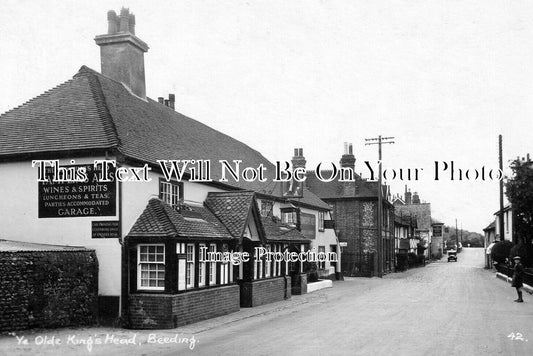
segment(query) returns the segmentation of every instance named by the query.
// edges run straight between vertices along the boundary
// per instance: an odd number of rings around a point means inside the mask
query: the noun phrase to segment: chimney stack
[[[419,196],[417,192],[416,191],[413,195],[412,203],[415,204],[420,204],[420,200]]]
[[[411,193],[410,190],[407,189],[407,184],[405,187],[405,202],[407,205],[411,205],[412,203]]]
[[[341,167],[351,168],[354,172],[355,174],[355,164],[356,160],[354,155],[353,154],[353,148],[351,143],[344,142],[344,153],[341,158],[340,163]]]
[[[174,110],[175,108],[175,94],[169,94],[169,98],[167,99],[162,98],[164,97],[158,97],[158,102],[161,104],[163,104],[168,107]]]
[[[293,169],[295,169],[301,167],[305,169],[306,163],[305,157],[303,155],[303,148],[295,148],[294,151],[294,156],[292,157],[292,161],[291,161]]]
[[[95,36],[96,45],[100,46],[101,60],[101,70],[102,74],[122,83],[134,94],[143,99],[146,99],[146,91],[144,65],[144,54],[149,48],[147,44],[135,36],[135,16],[126,8],[122,8],[119,17],[113,9],[107,12],[108,25],[108,33],[104,35]]]
[[[168,104],[169,104],[168,106],[172,109],[174,110],[175,108],[175,94],[169,94]]]

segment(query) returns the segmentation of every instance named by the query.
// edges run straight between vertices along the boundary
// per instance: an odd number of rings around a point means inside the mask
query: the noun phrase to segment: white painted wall
[[[0,238],[4,239],[38,243],[80,246],[95,250],[99,261],[99,294],[109,296],[119,296],[121,285],[121,245],[117,239],[91,239],[91,221],[118,220],[119,205],[117,200],[117,215],[108,217],[88,217],[38,218],[38,193],[37,168],[32,167],[31,160],[11,163],[0,163]],[[163,176],[152,171],[148,176],[153,179],[149,182],[122,182],[122,237],[127,234],[152,197],[158,197],[159,189],[159,177]],[[223,191],[219,189],[197,183],[184,182],[184,200],[203,203],[209,191]],[[95,159],[104,159],[104,157],[88,157],[75,159],[75,164],[93,164]],[[60,165],[70,164],[70,160],[60,160]],[[117,186],[117,199],[119,194]]]
[[[301,212],[314,215],[315,217],[315,234],[316,238],[311,242],[311,248],[315,247],[318,252],[318,246],[326,246],[326,252],[330,252],[330,245],[337,245],[337,255],[338,259],[337,266],[337,272],[340,272],[341,251],[338,245],[338,241],[335,233],[333,229],[326,229],[323,231],[319,231],[318,226],[318,210],[315,210],[307,208],[301,208]],[[281,208],[285,208],[290,206],[287,204],[283,204],[279,202],[274,202],[273,209],[272,208],[273,215],[281,219]],[[324,218],[326,220],[331,220],[331,212],[326,212]],[[326,269],[330,269],[331,265],[329,261],[326,264]],[[261,205],[261,201],[262,200],[258,199],[258,204],[260,208]],[[330,272],[334,273],[335,271]]]

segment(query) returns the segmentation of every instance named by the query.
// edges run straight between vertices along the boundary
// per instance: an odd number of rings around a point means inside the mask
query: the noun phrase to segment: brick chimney
[[[350,168],[355,171],[355,164],[356,160],[354,155],[353,154],[353,148],[351,142],[349,145],[346,141],[344,144],[344,153],[341,157],[340,163],[341,167],[345,167]]]
[[[409,205],[411,205],[412,204],[411,191],[407,189],[407,184],[405,187],[405,203]]]
[[[119,17],[113,9],[107,12],[108,25],[108,33],[104,35],[95,36],[96,45],[100,46],[101,60],[101,70],[102,74],[122,83],[131,90],[131,92],[141,98],[146,99],[145,71],[144,70],[144,54],[149,48],[147,44],[135,36],[135,15],[129,12],[129,9],[122,8]]]
[[[293,169],[301,167],[305,169],[306,163],[305,157],[303,155],[303,148],[295,148],[294,151],[294,156],[293,156],[291,161]]]
[[[415,204],[420,204],[420,200],[419,196],[417,192],[416,191],[413,195],[412,203]]]

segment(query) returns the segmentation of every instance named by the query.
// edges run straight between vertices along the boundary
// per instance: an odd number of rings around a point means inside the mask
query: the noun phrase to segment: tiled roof
[[[395,210],[396,214],[401,215],[409,215],[414,217],[417,221],[417,227],[420,229],[424,229],[429,230],[431,227],[431,205],[428,203],[423,203],[421,204],[417,204],[399,205],[395,206]]]
[[[181,114],[162,104],[149,98],[145,101],[133,95],[120,83],[83,66],[73,79],[0,116],[0,157],[25,153],[34,153],[70,151],[101,148],[116,148],[119,152],[128,157],[157,165],[157,160],[171,160],[180,159],[211,160],[213,167],[218,167],[219,160],[242,160],[241,167],[256,167],[262,163],[266,168],[266,177],[271,181],[270,175],[274,175],[274,165],[258,152],[245,144]],[[251,189],[259,192],[266,189],[265,184],[257,181],[251,182],[240,181],[235,183],[230,177],[228,184],[243,189]],[[213,180],[218,181],[221,171],[213,168],[211,172]]]
[[[443,225],[445,224],[436,219],[432,217],[431,218],[431,224],[433,225],[437,225],[441,224]]]
[[[59,152],[102,149],[115,149],[126,157],[157,165],[157,160],[172,160],[183,159],[210,160],[212,164],[211,174],[214,181],[218,181],[220,177],[219,160],[242,160],[241,167],[256,167],[263,163],[267,182],[254,181],[248,182],[242,180],[235,182],[229,177],[228,185],[241,189],[245,189],[278,197],[283,196],[277,183],[273,182],[275,167],[260,153],[245,144],[177,112],[166,106],[148,98],[144,100],[132,94],[124,85],[101,74],[83,65],[78,73],[72,79],[12,110],[0,115],[0,158],[33,153],[46,153],[55,154]],[[328,210],[328,205],[308,190],[300,200],[303,203]]]
[[[0,116],[0,156],[29,153],[103,148],[110,148],[118,145],[118,140],[108,113],[103,102],[99,82],[95,76],[78,75],[72,79],[5,113]]]
[[[17,252],[26,251],[24,252],[33,251],[90,251],[90,250],[80,246],[51,245],[46,244],[23,242],[19,241],[7,240],[0,239],[0,252]]]
[[[159,199],[153,198],[149,202],[146,208],[137,220],[128,234],[128,237],[171,237],[210,238],[231,239],[232,237],[222,223],[205,208],[197,206],[183,205],[179,211],[174,209]]]
[[[254,192],[250,191],[236,191],[234,192],[209,192],[207,198],[204,203],[210,210],[227,228],[233,237],[240,238],[245,230],[252,207],[255,203]]]
[[[377,197],[378,187],[378,182],[371,182],[363,180],[358,180],[351,182],[340,182],[336,179],[330,182],[326,182],[322,181],[316,177],[315,171],[308,171],[307,174],[306,184],[307,188],[315,194],[321,199],[336,198],[373,198]],[[324,177],[330,177],[332,173],[331,171],[322,171]]]
[[[412,225],[416,227],[416,219],[414,216],[412,217],[409,215],[401,215],[401,213],[397,212],[396,212],[394,216],[394,221],[399,224],[408,226]]]
[[[307,205],[324,210],[331,210],[330,206],[322,200],[314,193],[308,189],[304,186],[303,192],[301,197],[296,198],[292,197],[284,196],[283,191],[283,186],[282,182],[271,182],[270,187],[266,193],[271,196],[280,197],[286,199],[291,202],[298,204],[303,204]]]
[[[495,226],[495,221],[492,221],[487,227],[482,230],[486,231],[490,230],[495,229],[496,225]]]
[[[270,217],[262,217],[262,223],[265,230],[267,241],[289,242],[293,242],[308,243],[311,242],[295,228],[282,224]]]

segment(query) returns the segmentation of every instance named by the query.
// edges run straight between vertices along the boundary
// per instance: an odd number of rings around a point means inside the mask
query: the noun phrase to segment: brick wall
[[[178,294],[130,294],[128,298],[129,304],[127,308],[128,319],[126,326],[135,329],[169,329],[231,313],[239,310],[239,285],[230,285],[226,286],[194,291]]]
[[[347,242],[347,247],[343,247],[342,251],[341,266],[342,273],[347,276],[374,276],[377,272],[377,201],[370,200],[342,199],[323,199],[329,204],[333,206],[333,217],[338,233],[339,241]],[[394,216],[392,209],[386,211],[389,213],[389,227],[383,227],[383,253],[384,270],[393,270],[394,261],[393,236],[392,238]]]
[[[333,217],[335,221],[335,225],[339,232],[339,240],[343,242],[347,242],[347,246],[342,248],[341,269],[344,275],[351,276],[358,276],[367,275],[367,270],[373,270],[373,266],[362,265],[367,261],[363,257],[363,250],[372,248],[372,246],[366,246],[362,243],[365,238],[368,243],[372,238],[369,236],[372,231],[370,226],[365,229],[362,228],[362,205],[363,201],[355,200],[332,200],[327,202],[333,205]],[[361,272],[365,269],[365,273]]]
[[[241,307],[255,307],[261,305],[283,300],[291,298],[291,279],[288,275],[284,277],[280,277],[251,281],[243,281],[239,282],[240,286],[240,303]]]
[[[98,264],[95,251],[85,251],[0,251],[0,331],[8,331],[19,330],[37,327],[42,328],[89,325],[95,323],[97,314],[98,278]]]

